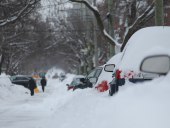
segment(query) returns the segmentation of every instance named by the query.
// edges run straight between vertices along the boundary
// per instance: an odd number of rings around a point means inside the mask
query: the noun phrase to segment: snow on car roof
[[[144,28],[138,31],[134,34],[132,36],[129,40],[126,46],[123,51],[123,56],[121,62],[118,69],[139,71],[139,67],[142,60],[147,56],[155,54],[170,54],[170,50],[168,50],[170,47],[170,37],[169,35],[170,31],[170,27],[164,26],[166,27],[159,26],[161,27],[156,26],[158,27],[150,27]]]
[[[119,62],[122,55],[122,53],[119,53],[115,55],[110,58],[106,63],[107,64],[115,64],[115,65]]]

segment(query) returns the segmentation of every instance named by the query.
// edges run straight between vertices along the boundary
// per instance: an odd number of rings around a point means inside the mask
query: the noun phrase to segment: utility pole
[[[109,20],[108,25],[109,29],[109,33],[113,38],[114,36],[114,15],[113,17],[114,13],[114,9],[113,8],[114,4],[113,0],[108,0],[108,13],[109,11],[108,18],[108,22]],[[115,53],[115,46],[109,44],[109,57],[112,57]]]
[[[158,26],[163,26],[164,24],[164,11],[163,0],[155,0],[155,24]]]
[[[94,35],[94,43],[95,51],[94,49],[95,61],[95,67],[98,66],[98,49],[97,36],[96,29],[97,31],[97,25],[95,17],[94,16],[93,21],[94,29],[93,27]],[[95,7],[96,5],[96,0],[93,0],[93,3]]]

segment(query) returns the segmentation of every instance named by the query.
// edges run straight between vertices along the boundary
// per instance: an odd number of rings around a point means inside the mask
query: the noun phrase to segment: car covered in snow
[[[99,77],[98,78],[98,79],[94,86],[95,86],[95,87],[99,92],[103,92],[108,90],[109,88],[109,83],[111,82],[112,78],[112,74],[115,68],[115,67],[119,62],[121,58],[122,54],[123,53],[119,53],[115,55],[108,60],[104,66],[103,64],[103,68]]]
[[[62,81],[66,79],[66,74],[62,72],[61,74],[60,72],[59,79],[61,81]]]
[[[81,79],[85,79],[85,76],[81,75],[76,75],[73,79],[71,83],[69,84],[67,84],[67,90],[70,90],[74,88],[74,87],[79,85],[80,83],[81,85]]]
[[[92,70],[86,77],[84,81],[85,82],[83,87],[81,85],[80,88],[81,88],[91,87],[90,83],[92,84],[94,88],[96,88],[99,92],[103,92],[108,90],[109,88],[109,83],[112,79],[112,73],[115,67],[115,65],[117,65],[120,60],[120,59],[122,55],[122,53],[119,53],[109,59],[106,64],[105,64],[101,66],[99,66]],[[78,86],[75,87],[78,88]]]
[[[107,64],[100,66],[99,66],[94,69],[84,78],[77,78],[79,79],[77,83],[76,81],[76,86],[74,86],[73,82],[74,84],[75,82],[74,78],[72,82],[70,87],[70,85],[66,85],[68,86],[68,90],[73,88],[73,90],[77,89],[78,88],[82,89],[90,87],[90,88],[94,87],[100,91],[104,90],[102,89],[106,90],[108,90],[104,88],[109,85],[107,84],[105,84],[105,85],[101,87],[101,83],[106,82],[106,81],[109,82],[111,80],[112,76],[112,72],[115,66],[116,65],[112,63],[115,61],[116,57],[112,57],[108,62]]]
[[[132,36],[127,43],[122,53],[123,54],[119,64],[116,66],[115,79],[112,80],[113,86],[115,85],[118,86],[124,85],[127,80],[134,83],[139,82],[150,80],[159,76],[158,74],[148,73],[141,72],[139,69],[141,61],[147,56],[151,55],[155,55],[157,53],[162,53],[167,50],[164,49],[170,49],[170,40],[169,35],[170,31],[170,27],[164,26],[157,26],[155,27],[149,27],[141,29],[132,35]],[[153,65],[150,65],[151,67],[157,64],[158,63],[153,63]]]
[[[15,76],[11,76],[10,79],[13,84],[21,85],[27,88],[29,88],[29,81],[31,78],[31,76],[23,75],[13,75]]]
[[[72,89],[73,87],[73,90],[80,89],[90,88],[89,87],[91,88],[95,85],[98,80],[99,77],[102,71],[103,67],[104,66],[99,66],[97,67],[91,71],[90,70],[89,74],[85,75],[87,76],[82,78],[82,76],[76,80],[77,82],[76,81],[76,85],[75,87],[73,83],[75,83],[74,80],[75,82],[74,78],[71,84],[71,86],[67,84],[68,88],[68,89]],[[76,77],[75,79],[77,79]]]

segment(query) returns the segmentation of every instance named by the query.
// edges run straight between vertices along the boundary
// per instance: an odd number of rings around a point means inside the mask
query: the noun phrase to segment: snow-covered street
[[[1,0],[0,3],[0,128],[170,128],[170,0]]]
[[[39,125],[44,125],[50,118],[55,112],[56,110],[60,109],[60,107],[64,105],[66,101],[63,100],[67,100],[71,97],[69,93],[68,94],[66,88],[65,83],[60,83],[59,80],[52,80],[52,79],[48,81],[48,85],[44,94],[39,86],[40,93],[35,94],[33,97],[31,97],[28,90],[25,89],[23,90],[27,92],[25,94],[21,94],[16,97],[11,99],[11,100],[7,98],[2,99],[3,103],[0,108],[0,127],[5,128],[12,127],[10,128],[16,127],[20,128],[25,127],[34,127],[38,128]],[[65,81],[66,83],[69,82],[69,78],[68,81]],[[73,76],[70,76],[70,81],[72,77]]]
[[[66,84],[70,82],[75,75],[67,75],[67,79],[62,82],[57,79],[49,79],[48,82],[45,93],[44,94],[39,87],[40,93],[35,94],[32,98],[29,94],[25,93],[21,95],[21,93],[27,90],[19,90],[20,95],[14,96],[13,94],[13,98],[1,98],[0,115],[0,128],[54,128],[95,128],[93,127],[102,128],[113,128],[111,127],[120,128],[148,128],[152,127],[157,128],[170,128],[169,118],[170,120],[170,102],[168,98],[170,96],[169,92],[170,88],[167,83],[169,76],[160,78],[151,82],[143,84],[138,84],[138,86],[129,83],[127,86],[121,87],[119,93],[111,97],[108,96],[108,92],[100,93],[93,89],[88,89],[71,91],[67,91]],[[160,85],[154,86],[155,83],[159,83]]]

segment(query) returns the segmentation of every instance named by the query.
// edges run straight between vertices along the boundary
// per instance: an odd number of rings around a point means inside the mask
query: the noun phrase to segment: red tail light
[[[119,70],[116,70],[116,79],[121,79],[121,72],[123,71]]]

